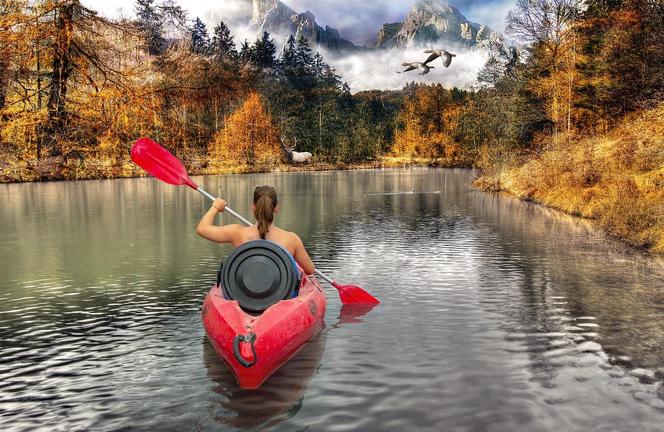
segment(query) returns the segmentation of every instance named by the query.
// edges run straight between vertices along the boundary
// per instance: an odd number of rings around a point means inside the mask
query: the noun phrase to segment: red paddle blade
[[[375,305],[380,303],[377,299],[367,292],[361,288],[357,286],[353,285],[341,285],[336,282],[333,282],[333,286],[339,291],[340,299],[343,304],[371,304]]]
[[[198,185],[190,179],[183,164],[172,154],[156,142],[148,138],[141,138],[134,143],[131,152],[131,159],[139,166],[153,176],[167,183],[174,185],[186,185],[194,189],[198,189]]]

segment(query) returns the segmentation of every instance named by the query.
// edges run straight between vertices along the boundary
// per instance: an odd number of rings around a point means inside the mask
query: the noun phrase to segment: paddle
[[[135,163],[156,178],[173,185],[186,185],[213,201],[216,198],[204,190],[190,179],[183,164],[176,157],[150,138],[141,138],[134,143],[131,152],[131,158]],[[342,285],[336,282],[316,268],[316,274],[329,283],[338,290],[342,304],[379,304],[378,300],[360,287],[353,285]],[[224,210],[247,226],[253,225],[252,223],[233,210],[227,205]]]

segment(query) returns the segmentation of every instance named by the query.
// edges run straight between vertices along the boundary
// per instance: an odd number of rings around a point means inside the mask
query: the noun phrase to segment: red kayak
[[[314,336],[321,330],[325,313],[327,300],[317,280],[312,276],[304,276],[302,280],[298,296],[292,299],[282,300],[268,308],[259,315],[251,315],[241,309],[237,301],[224,299],[220,288],[215,285],[208,294],[202,307],[202,320],[209,339],[217,354],[226,364],[235,376],[239,385],[244,389],[256,389],[272,374],[291,358]]]

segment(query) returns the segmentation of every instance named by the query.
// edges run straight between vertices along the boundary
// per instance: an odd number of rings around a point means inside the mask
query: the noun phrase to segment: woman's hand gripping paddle
[[[169,184],[176,185],[186,185],[213,201],[215,198],[190,179],[183,164],[176,157],[150,138],[141,138],[134,143],[131,152],[131,158],[136,164],[153,176]],[[353,285],[340,285],[316,268],[316,274],[325,280],[338,290],[342,304],[379,304],[378,300],[360,287]],[[247,226],[253,225],[247,220],[226,205],[225,210]]]

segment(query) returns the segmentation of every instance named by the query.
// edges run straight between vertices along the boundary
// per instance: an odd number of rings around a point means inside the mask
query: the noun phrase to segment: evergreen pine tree
[[[275,56],[276,52],[276,48],[268,32],[264,32],[262,37],[255,42],[251,50],[250,58],[252,62],[257,66],[265,68],[271,68],[277,65]]]
[[[192,52],[205,55],[209,54],[210,50],[210,42],[208,34],[207,29],[204,23],[197,17],[194,21],[193,25],[189,30],[191,33],[191,43],[190,48]]]
[[[245,40],[241,45],[240,51],[239,53],[239,57],[242,62],[249,62],[251,59],[251,53],[252,49],[248,41],[245,38]]]
[[[146,48],[149,54],[154,55],[158,55],[163,53],[166,45],[166,42],[162,35],[163,29],[161,16],[154,4],[154,0],[136,0],[135,10],[138,20],[139,29],[144,33]]]
[[[291,34],[288,39],[282,51],[281,60],[281,64],[284,72],[287,76],[293,74],[297,67],[296,47],[296,43],[293,35]]]
[[[237,54],[234,40],[230,30],[222,20],[214,28],[211,46],[211,52],[217,60],[232,60],[236,58]]]
[[[317,51],[314,57],[313,58],[313,69],[314,75],[318,78],[323,78],[325,74],[325,70],[327,65],[324,61],[323,56]]]
[[[312,55],[312,51],[308,43],[307,39],[302,35],[297,42],[296,57],[299,68],[300,69],[299,74],[304,76],[307,75],[313,75],[314,71],[314,60]]]

